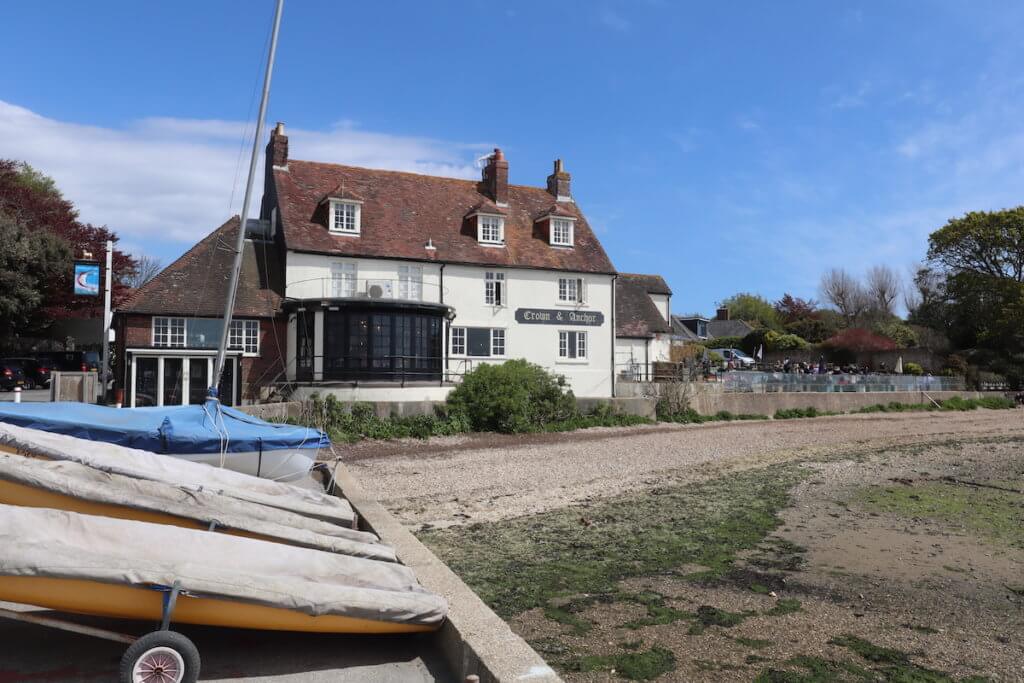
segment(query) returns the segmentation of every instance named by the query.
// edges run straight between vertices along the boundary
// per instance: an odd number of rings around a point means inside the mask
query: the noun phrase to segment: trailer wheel
[[[127,649],[122,658],[120,668],[120,683],[197,683],[200,668],[200,656],[198,650],[192,642],[182,634],[172,631],[156,631],[145,635],[137,640]]]

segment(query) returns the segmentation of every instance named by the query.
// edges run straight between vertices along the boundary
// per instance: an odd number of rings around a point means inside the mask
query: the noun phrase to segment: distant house
[[[675,340],[681,342],[693,342],[712,345],[715,339],[726,337],[744,337],[755,329],[745,321],[731,319],[729,309],[724,307],[717,309],[715,319],[710,319],[699,316],[672,316],[672,329]]]
[[[615,287],[616,333],[615,360],[616,377],[630,379],[648,379],[651,375],[654,363],[670,361],[672,333],[670,302],[672,292],[663,278],[657,275],[631,274],[619,274]]]
[[[239,223],[237,215],[220,226],[133,294],[116,312],[115,323],[118,366],[115,372],[120,386],[125,388],[125,405],[132,407],[202,404],[206,396],[223,327],[222,319]],[[256,239],[246,239],[234,315],[229,334],[227,361],[220,386],[220,398],[227,406],[260,401],[283,374],[287,335],[287,320],[279,315],[284,288],[283,269],[274,243]]]

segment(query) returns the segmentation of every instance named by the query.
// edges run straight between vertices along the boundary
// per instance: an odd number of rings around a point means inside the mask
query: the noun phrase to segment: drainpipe
[[[616,310],[616,282],[618,278],[618,274],[612,275],[611,290],[611,359],[610,363],[611,367],[611,392],[612,398],[616,398],[615,352],[616,334],[616,322],[615,318]]]
[[[446,313],[443,317],[443,345],[442,354],[444,362],[444,371],[439,383],[439,387],[443,387],[449,368],[449,360],[448,353],[449,345],[450,323]],[[441,262],[439,274],[439,303],[444,304],[444,271],[446,264]]]

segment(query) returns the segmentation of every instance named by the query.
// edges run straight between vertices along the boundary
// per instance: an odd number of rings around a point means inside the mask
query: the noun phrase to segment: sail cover
[[[308,427],[270,423],[223,405],[215,400],[209,400],[203,405],[175,406],[123,409],[73,402],[35,403],[6,403],[0,406],[0,421],[24,427],[74,436],[79,438],[110,443],[162,454],[181,455],[221,453],[262,453],[278,450],[315,449],[328,448],[331,442],[322,431]]]

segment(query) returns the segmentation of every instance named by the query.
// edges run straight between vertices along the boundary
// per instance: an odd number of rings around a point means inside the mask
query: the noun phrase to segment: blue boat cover
[[[226,452],[263,452],[286,449],[316,449],[330,447],[329,437],[321,431],[313,428],[268,422],[223,405],[214,399],[202,405],[138,408],[116,408],[73,402],[35,403],[0,403],[0,422],[165,454],[179,455],[221,452],[226,441]]]

